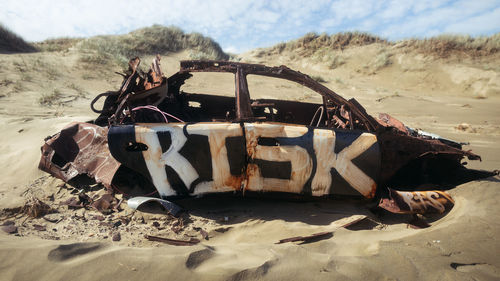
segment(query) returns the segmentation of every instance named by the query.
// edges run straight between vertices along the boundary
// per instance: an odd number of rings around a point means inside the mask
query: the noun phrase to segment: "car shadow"
[[[196,198],[187,198],[173,201],[185,210],[185,214],[180,214],[189,221],[190,215],[216,221],[222,225],[231,225],[253,220],[260,220],[267,221],[280,220],[288,222],[302,222],[310,225],[325,226],[335,221],[355,215],[362,215],[367,218],[347,228],[354,231],[380,228],[394,224],[407,223],[414,220],[414,216],[407,214],[394,214],[378,207],[376,202],[350,198],[335,199],[331,198],[301,198],[297,196],[284,196],[280,198],[275,195],[270,196],[258,195],[243,196],[228,194],[214,194]],[[432,215],[433,222],[447,214]]]

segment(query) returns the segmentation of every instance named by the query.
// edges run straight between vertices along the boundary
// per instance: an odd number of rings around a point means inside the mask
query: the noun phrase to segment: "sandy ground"
[[[37,170],[43,138],[60,130],[69,121],[83,121],[95,118],[88,106],[94,95],[118,87],[121,79],[112,72],[120,70],[86,66],[78,62],[78,53],[71,52],[0,55],[0,152],[0,174],[2,181],[0,188],[0,224],[14,223],[18,233],[10,234],[0,231],[0,280],[241,280],[331,280],[335,278],[343,280],[498,280],[500,276],[499,239],[500,230],[499,177],[466,183],[449,191],[457,203],[448,214],[426,218],[432,227],[417,230],[408,226],[409,216],[384,213],[376,215],[369,211],[370,203],[332,200],[300,201],[223,196],[185,200],[180,203],[190,211],[177,218],[158,212],[132,212],[123,202],[113,214],[102,214],[92,209],[69,209],[62,202],[78,194],[80,188],[70,186]],[[368,64],[381,48],[375,45],[346,49],[342,54],[348,62],[333,70],[319,62],[294,56],[265,56],[248,53],[240,56],[243,61],[276,65],[285,64],[304,73],[322,77],[328,87],[347,98],[355,97],[373,116],[385,111],[410,126],[433,132],[454,140],[471,143],[466,148],[482,156],[483,160],[468,163],[471,168],[490,170],[500,169],[500,78],[497,71],[488,66],[500,63],[498,55],[482,59],[443,60],[393,49],[390,66],[375,70]],[[317,96],[306,89],[274,80],[248,78],[252,97],[274,97],[317,102]],[[220,93],[231,95],[235,89],[233,77],[209,75],[186,85],[186,89],[204,89],[204,93]],[[28,217],[18,210],[32,197],[38,198],[59,212],[36,219]],[[279,239],[333,230],[333,236],[311,243],[296,243],[275,244]],[[200,243],[194,246],[173,246],[144,239],[145,234],[178,239],[200,239]],[[179,59],[186,58],[186,52],[164,56],[163,69],[169,75],[176,71]],[[40,105],[40,96],[51,94],[55,89],[60,93],[56,105]],[[97,185],[84,188],[89,196],[101,196],[105,191]],[[366,216],[364,221],[347,229],[341,225]],[[456,128],[462,123],[469,124],[463,131]]]

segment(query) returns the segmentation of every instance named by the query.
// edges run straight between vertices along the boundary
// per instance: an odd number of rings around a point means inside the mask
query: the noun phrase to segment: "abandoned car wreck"
[[[331,196],[356,196],[379,200],[381,207],[396,213],[410,213],[443,212],[453,207],[454,201],[443,189],[474,179],[495,175],[494,173],[467,169],[461,162],[463,158],[480,161],[479,156],[469,151],[464,151],[459,143],[409,128],[387,114],[381,114],[379,119],[372,117],[355,99],[347,100],[308,76],[283,66],[276,67],[225,61],[181,61],[179,72],[167,78],[162,74],[157,57],[148,73],[140,74],[139,67],[140,61],[137,57],[129,62],[129,73],[118,91],[100,94],[91,104],[91,109],[100,114],[96,120],[86,123],[72,123],[59,133],[47,139],[43,147],[39,168],[67,182],[80,175],[86,175],[107,187],[139,185],[145,194],[155,190],[160,199],[171,200],[181,197],[210,193],[233,192],[244,194],[248,192],[282,192],[316,197]],[[292,81],[312,90],[321,96],[322,104],[276,99],[256,99],[251,97],[246,75],[264,76]],[[181,89],[185,81],[198,72],[223,72],[235,74],[235,97],[186,92]],[[106,97],[102,110],[95,109],[96,100]],[[434,190],[421,190],[421,184],[433,184]]]

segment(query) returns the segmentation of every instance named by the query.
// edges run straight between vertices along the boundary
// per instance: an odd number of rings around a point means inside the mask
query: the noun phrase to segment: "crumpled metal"
[[[78,122],[72,122],[59,133],[46,139],[44,144],[41,148],[42,155],[38,168],[66,182],[80,175],[86,174],[91,178],[95,179],[96,183],[102,183],[105,187],[110,187],[113,177],[121,164],[112,157],[109,151],[107,139],[108,128],[104,127],[100,127],[94,124]]]

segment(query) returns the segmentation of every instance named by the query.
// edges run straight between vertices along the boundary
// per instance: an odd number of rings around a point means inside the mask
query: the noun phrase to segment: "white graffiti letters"
[[[377,141],[376,135],[363,133],[337,153],[335,153],[336,131],[325,129],[313,129],[303,126],[297,126],[274,123],[244,123],[243,127],[236,123],[212,123],[176,124],[135,126],[136,141],[147,145],[148,149],[142,152],[148,170],[154,184],[162,196],[180,195],[167,178],[166,165],[174,171],[191,194],[196,194],[237,190],[290,192],[299,193],[310,190],[313,196],[321,196],[336,192],[332,176],[331,171],[336,169],[336,175],[341,177],[345,182],[364,196],[370,198],[374,196],[376,182],[351,161],[372,147]],[[229,159],[227,138],[239,138],[236,148],[241,150],[241,153]],[[168,134],[172,141],[164,153],[157,132]],[[207,136],[196,143],[190,136]],[[369,157],[380,157],[378,150],[375,150]],[[242,173],[230,174],[241,169]],[[210,154],[206,151],[209,146]]]
[[[366,133],[361,134],[353,143],[343,149],[337,155],[334,151],[336,135],[334,131],[316,129],[314,132],[314,149],[317,157],[318,167],[313,179],[311,188],[313,195],[317,196],[325,194],[331,193],[330,189],[332,180],[330,175],[330,171],[333,167],[342,177],[346,181],[355,189],[364,196],[369,198],[373,197],[376,186],[375,181],[367,175],[360,169],[352,163],[352,160],[364,152],[377,142],[376,136],[372,134]]]

